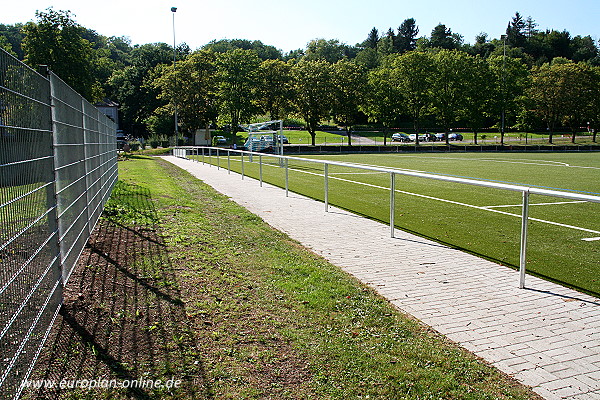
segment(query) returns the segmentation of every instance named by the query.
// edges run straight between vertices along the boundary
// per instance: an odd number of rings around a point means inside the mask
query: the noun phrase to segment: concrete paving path
[[[332,207],[326,213],[323,203],[292,193],[287,198],[283,189],[266,184],[261,189],[257,180],[230,173],[225,169],[173,157],[163,158],[186,170],[260,217],[269,224],[374,288],[401,310],[413,316],[533,389],[546,399],[600,399],[600,300],[528,275],[525,289],[518,289],[518,272],[474,256],[398,230],[392,239],[389,226]]]

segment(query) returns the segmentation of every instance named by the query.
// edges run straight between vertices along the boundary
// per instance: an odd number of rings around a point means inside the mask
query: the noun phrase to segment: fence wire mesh
[[[0,49],[0,338],[0,397],[17,398],[21,391],[21,384],[29,376],[60,307],[63,287],[99,216],[117,178],[116,155],[116,129],[115,124],[50,72],[46,78]]]

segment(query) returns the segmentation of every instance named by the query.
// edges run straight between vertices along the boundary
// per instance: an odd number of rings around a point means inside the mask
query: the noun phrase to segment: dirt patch
[[[99,222],[66,286],[63,305],[31,379],[43,379],[58,383],[86,385],[85,380],[114,380],[121,382],[139,380],[181,380],[179,388],[170,390],[150,387],[136,388],[92,389],[80,387],[25,389],[23,397],[48,399],[59,398],[177,398],[208,398],[210,392],[197,343],[182,298],[168,252],[157,227],[139,226],[130,227],[103,219]],[[152,206],[141,196],[137,201],[146,203],[145,208]]]

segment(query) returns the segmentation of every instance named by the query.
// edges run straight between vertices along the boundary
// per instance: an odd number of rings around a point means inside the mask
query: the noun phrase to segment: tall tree
[[[364,43],[364,47],[367,48],[375,49],[377,48],[377,44],[379,40],[379,34],[378,30],[374,27],[373,27]]]
[[[478,138],[478,132],[484,127],[488,117],[493,115],[493,105],[492,107],[493,91],[496,89],[494,83],[494,77],[487,62],[482,57],[469,57],[465,60],[467,64],[467,83],[464,88],[462,108],[459,111],[459,116],[465,120],[474,133],[474,143],[477,144]]]
[[[416,46],[417,36],[419,32],[419,29],[414,18],[405,19],[398,29],[398,35],[396,36],[395,47],[398,52],[403,53],[409,51],[415,50]]]
[[[457,44],[450,28],[448,28],[443,24],[438,24],[432,31],[430,41],[430,47],[435,48],[448,49],[448,50],[457,48]]]
[[[258,76],[257,96],[257,100],[262,111],[269,114],[271,120],[283,119],[287,114],[291,107],[290,103],[292,94],[291,79],[291,71],[292,65],[279,60],[265,60],[260,65],[257,72]]]
[[[202,50],[193,54],[185,60],[177,63],[176,69],[171,65],[160,65],[160,71],[152,84],[156,89],[161,90],[158,98],[166,101],[167,105],[162,107],[155,111],[155,115],[173,115],[174,98],[177,100],[178,119],[184,131],[193,132],[216,121],[218,113],[218,102],[217,93],[218,89],[216,57],[215,52]]]
[[[532,100],[534,107],[534,111],[547,125],[549,136],[549,143],[553,144],[553,135],[557,124],[563,119],[561,84],[556,68],[552,68],[550,64],[546,64],[541,67],[533,69],[531,85],[528,90],[528,94]]]
[[[529,83],[529,72],[527,66],[518,58],[498,56],[491,56],[488,61],[491,70],[494,75],[494,81],[495,89],[490,93],[493,97],[492,105],[494,109],[494,113],[498,116],[500,122],[504,114],[505,126],[509,126],[516,121],[517,114],[520,107],[520,99],[523,95]],[[501,143],[504,144],[504,132],[501,131]]]
[[[56,11],[50,8],[45,11],[36,12],[37,23],[31,22],[27,23],[23,29],[25,36],[23,40],[23,47],[25,54],[25,62],[36,69],[39,65],[46,65],[71,87],[90,101],[97,100],[103,95],[99,92],[100,87],[93,74],[95,54],[89,41],[82,38],[83,28],[74,21],[73,16],[69,11]]]
[[[422,118],[429,108],[432,96],[431,87],[431,81],[434,71],[434,63],[432,55],[426,52],[413,51],[404,54],[393,60],[391,65],[397,75],[399,88],[404,99],[406,108],[413,120],[414,128],[416,135],[415,145],[419,145],[418,135],[420,128],[420,123]]]
[[[308,131],[311,136],[312,145],[315,146],[316,130],[322,120],[329,116],[330,108],[330,104],[332,97],[331,79],[332,71],[332,65],[322,60],[313,61],[307,60],[302,60],[292,67],[292,83],[293,91],[292,102],[295,112],[304,119]]]
[[[453,50],[441,50],[433,56],[434,66],[434,73],[432,77],[432,109],[433,113],[441,123],[446,133],[446,142],[448,145],[449,135],[449,131],[459,115],[460,111],[465,105],[466,92],[469,84],[468,80],[470,72],[469,57],[466,53]]]
[[[525,36],[527,40],[528,41],[538,33],[538,30],[536,29],[538,25],[535,21],[530,15],[526,20],[525,22],[524,31]]]
[[[221,117],[222,121],[230,124],[233,141],[233,145],[237,143],[236,133],[238,132],[240,123],[247,121],[259,111],[256,101],[257,73],[260,63],[260,59],[254,51],[250,50],[235,49],[231,51],[221,54],[218,60],[219,92],[219,96],[221,107]]]
[[[395,123],[404,110],[404,100],[399,87],[397,72],[389,66],[382,66],[382,67],[369,71],[367,85],[363,102],[360,108],[368,117],[371,122],[380,123],[384,128],[384,146],[387,145],[387,140],[390,129]]]
[[[332,72],[332,112],[335,122],[345,127],[347,136],[348,145],[352,146],[351,134],[353,125],[356,123],[359,112],[359,106],[362,105],[366,83],[366,75],[363,68],[347,60],[342,60],[333,65]]]
[[[516,47],[524,47],[526,40],[526,23],[523,19],[519,12],[516,12],[515,15],[509,23],[507,29],[506,28],[507,41],[511,46]]]
[[[169,65],[173,63],[173,48],[164,43],[138,45],[131,49],[125,60],[131,64],[122,69],[116,69],[109,78],[107,84],[107,95],[120,104],[121,128],[132,135],[146,137],[148,133],[144,122],[158,109],[166,105],[166,101],[157,98],[161,91],[151,84],[155,79],[155,68],[160,64]],[[119,47],[125,51],[126,46],[123,42]]]

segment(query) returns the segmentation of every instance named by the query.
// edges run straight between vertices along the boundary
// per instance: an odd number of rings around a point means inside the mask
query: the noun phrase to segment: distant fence
[[[117,178],[116,153],[116,125],[52,73],[42,76],[0,49],[0,259],[1,263],[0,278],[0,393],[7,398],[20,396],[22,382],[29,376],[57,314],[62,300],[62,291],[109,196]]]

